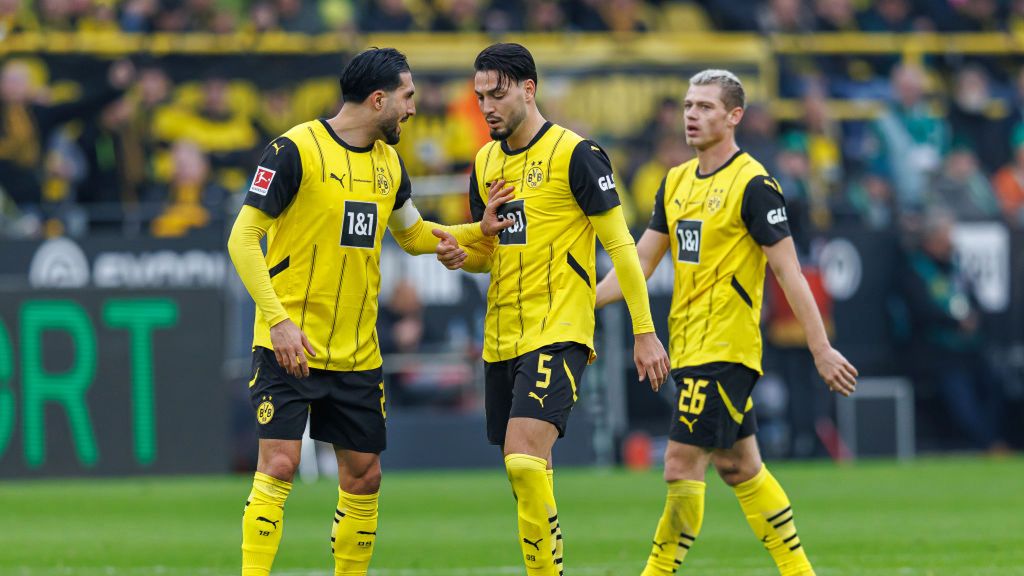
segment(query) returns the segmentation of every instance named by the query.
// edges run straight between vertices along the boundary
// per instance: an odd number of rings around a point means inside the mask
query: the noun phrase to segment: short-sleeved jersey
[[[381,243],[391,213],[409,199],[412,186],[396,150],[382,142],[361,149],[341,140],[323,119],[302,123],[273,141],[263,153],[244,201],[276,219],[268,232],[266,260],[274,289],[290,318],[304,331],[317,355],[308,359],[310,367],[339,371],[373,370],[382,364],[375,327],[378,307]],[[257,308],[253,345],[272,348],[267,320]]]
[[[670,257],[674,264],[674,292],[669,320],[670,338],[669,353],[673,369],[715,362],[736,362],[761,372],[762,344],[760,322],[767,259],[761,246],[769,246],[790,235],[782,189],[760,163],[740,150],[719,169],[708,175],[700,175],[696,158],[670,170],[657,193],[649,229],[670,235]]]
[[[506,142],[493,142],[483,147],[476,156],[470,186],[470,204],[474,220],[483,216],[490,184],[501,179],[515,187],[515,199],[499,208],[499,217],[513,219],[515,224],[501,233],[492,260],[485,325],[484,360],[490,362],[508,360],[555,342],[578,342],[593,350],[595,287],[595,231],[588,218],[619,205],[611,164],[606,154],[599,146],[558,125],[546,123],[529,144],[521,150],[510,150]]]

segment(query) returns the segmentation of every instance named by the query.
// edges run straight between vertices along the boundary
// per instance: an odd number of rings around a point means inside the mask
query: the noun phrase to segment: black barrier
[[[221,292],[213,290],[127,292],[86,289],[73,291],[7,291],[0,302],[0,478],[35,476],[223,472],[228,470],[226,397],[222,375],[223,351],[223,306]]]

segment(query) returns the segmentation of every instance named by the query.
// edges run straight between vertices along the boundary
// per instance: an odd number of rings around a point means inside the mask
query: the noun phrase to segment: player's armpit
[[[229,254],[239,276],[258,308],[272,327],[288,317],[274,290],[260,243],[273,223],[274,219],[259,209],[248,205],[243,205],[232,228],[227,245]]]
[[[415,255],[429,254],[434,252],[439,242],[438,238],[432,234],[434,229],[440,229],[452,234],[461,246],[468,246],[485,238],[478,223],[447,226],[423,220],[415,206],[411,201],[406,201],[403,206],[393,212],[388,224],[390,230],[396,241],[403,250],[410,254]]]
[[[645,277],[633,239],[626,225],[621,207],[617,206],[609,210],[589,217],[599,239],[611,258],[619,283],[632,319],[634,334],[646,333],[654,331],[651,315]]]

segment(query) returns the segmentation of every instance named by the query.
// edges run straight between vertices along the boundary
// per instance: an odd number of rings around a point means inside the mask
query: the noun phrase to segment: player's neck
[[[506,141],[509,149],[514,150],[519,150],[528,146],[547,121],[536,108],[528,113],[527,117],[515,132],[508,137]]]
[[[339,138],[349,145],[358,148],[363,148],[372,146],[376,140],[380,138],[380,131],[372,121],[356,109],[343,106],[335,116],[327,120],[327,123]]]
[[[733,157],[740,150],[734,138],[728,138],[704,150],[698,150],[698,170],[701,175],[711,174],[719,169]]]

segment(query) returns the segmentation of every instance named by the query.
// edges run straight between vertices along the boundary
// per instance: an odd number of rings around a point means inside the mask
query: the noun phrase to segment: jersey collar
[[[323,117],[318,119],[328,134],[332,137],[334,141],[347,150],[358,153],[363,153],[370,152],[373,148],[373,144],[365,147],[359,147],[351,145],[340,138]]]
[[[740,149],[732,156],[721,166],[715,170],[708,174],[701,174],[699,170],[699,164],[695,171],[695,175],[697,179],[705,179],[711,177],[720,172],[730,165],[734,160],[745,152],[741,149]]]
[[[516,155],[526,151],[541,139],[552,126],[551,121],[546,121],[537,133],[525,147],[515,150],[509,149],[507,140],[501,141],[501,147],[503,152],[507,155]]]

